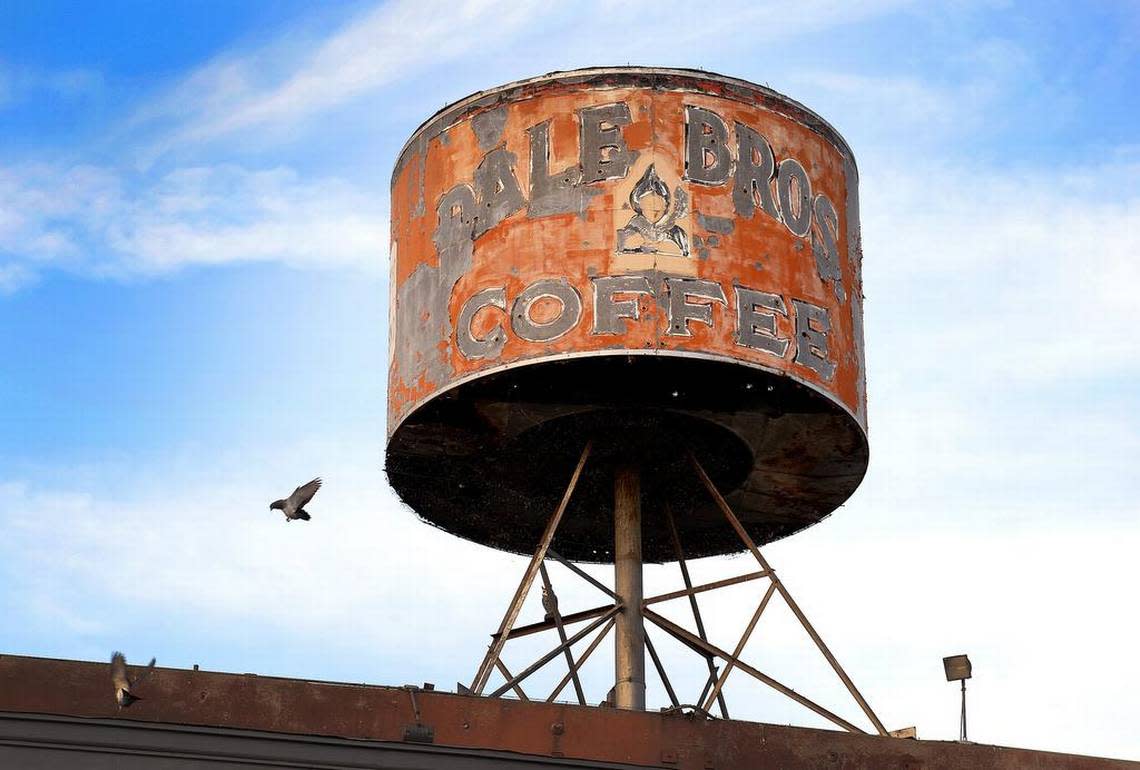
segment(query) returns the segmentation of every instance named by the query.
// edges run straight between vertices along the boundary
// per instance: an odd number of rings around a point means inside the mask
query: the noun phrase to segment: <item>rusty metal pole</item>
[[[960,742],[967,743],[967,727],[966,704],[966,678],[961,679],[961,708],[960,731]]]
[[[645,636],[642,609],[643,593],[640,477],[637,467],[632,465],[621,465],[615,470],[614,487],[614,519],[615,541],[614,555],[616,591],[624,607],[617,617],[615,628],[615,706],[622,709],[644,710],[646,686],[645,667]]]

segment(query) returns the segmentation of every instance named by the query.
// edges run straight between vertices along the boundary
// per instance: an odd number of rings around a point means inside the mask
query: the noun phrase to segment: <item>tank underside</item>
[[[574,561],[611,562],[613,543],[613,468],[616,463],[636,463],[642,472],[644,560],[656,562],[673,561],[676,553],[665,518],[672,511],[687,559],[736,552],[744,547],[697,478],[689,459],[691,452],[704,467],[758,545],[774,541],[820,521],[852,495],[866,472],[869,449],[864,431],[852,415],[825,394],[785,375],[721,359],[672,354],[632,355],[624,353],[547,359],[500,369],[456,385],[419,405],[395,428],[387,447],[387,475],[400,497],[426,521],[453,534],[502,550],[530,554],[562,495],[585,444],[593,441],[591,455],[552,547]]]

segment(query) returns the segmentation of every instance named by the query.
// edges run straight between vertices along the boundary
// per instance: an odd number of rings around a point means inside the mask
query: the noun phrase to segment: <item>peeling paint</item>
[[[389,477],[399,492],[423,517],[458,534],[510,550],[532,539],[530,481],[487,483],[481,479],[500,473],[512,449],[567,414],[586,415],[622,402],[694,416],[693,432],[728,430],[740,444],[740,475],[725,482],[730,499],[759,542],[783,536],[825,517],[856,488],[867,466],[857,170],[844,140],[815,113],[767,89],[709,73],[631,68],[565,73],[479,93],[437,113],[404,146],[393,179],[393,340],[389,395]],[[557,474],[557,453],[531,451],[517,473]],[[433,467],[452,479],[466,478],[464,491],[416,487],[416,479]],[[694,524],[695,553],[736,547]],[[595,380],[636,374],[644,383]],[[667,389],[651,378],[689,385]],[[597,359],[627,360],[624,370]]]
[[[731,235],[735,229],[735,220],[730,217],[715,216],[697,212],[696,214],[699,225],[706,230],[710,232],[726,235]]]
[[[484,111],[473,116],[470,122],[471,127],[476,137],[479,149],[483,152],[487,152],[499,145],[502,138],[507,116],[507,111],[505,105],[496,108]]]

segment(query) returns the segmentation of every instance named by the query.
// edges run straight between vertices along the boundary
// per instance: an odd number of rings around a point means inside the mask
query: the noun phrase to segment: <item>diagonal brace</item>
[[[721,658],[734,664],[734,666],[816,713],[850,732],[863,734],[864,731],[753,667],[706,641],[650,610],[645,610],[645,617],[676,638],[700,653]]]
[[[700,479],[715,502],[764,571],[768,572],[773,582],[780,594],[822,654],[881,736],[887,736],[888,732],[799,607],[779,578],[774,572],[726,501],[717,489],[694,454],[690,452],[689,457]]]
[[[776,585],[773,581],[769,586],[740,639],[733,653],[733,659],[739,659],[754,629],[776,589]],[[707,711],[711,706],[714,699],[721,691],[728,677],[736,663],[731,660],[726,666],[713,688],[702,708]]]
[[[686,590],[679,595],[687,595],[700,639],[707,641],[707,635],[696,597],[697,592],[692,584],[675,520],[670,506],[666,505],[665,510],[672,541]],[[705,694],[717,677],[716,667],[712,655],[705,654],[709,675],[698,701],[703,701]],[[729,717],[726,703],[723,695],[719,695],[718,702],[722,717],[726,719]],[[648,602],[643,602],[643,606]]]
[[[577,677],[577,673],[597,647],[606,636],[615,624],[615,620],[611,618],[583,652],[572,666],[571,671],[566,674],[547,699],[547,702],[553,702],[570,680],[572,676]]]
[[[481,695],[494,665],[494,661],[498,659],[541,565],[580,477],[591,450],[592,442],[588,442],[585,446],[567,487],[558,506],[550,519],[520,583],[488,651],[476,674],[470,689],[475,695]]]
[[[518,684],[559,655],[563,651],[579,641],[622,610],[622,605],[614,605],[609,611],[589,625],[579,631],[562,643],[546,654],[514,678],[508,681],[498,689],[491,693],[490,697],[499,697],[509,689]]]
[[[552,604],[550,615],[556,626],[560,642],[566,643],[567,637],[562,618],[558,608],[557,597],[553,589],[545,564],[540,563],[540,573],[544,589],[551,598]],[[586,701],[573,656],[568,645],[563,651],[567,662],[569,674],[572,679],[577,697],[580,705],[586,705]]]

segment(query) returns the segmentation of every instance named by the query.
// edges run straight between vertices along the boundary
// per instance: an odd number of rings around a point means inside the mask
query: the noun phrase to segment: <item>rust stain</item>
[[[821,520],[846,499],[862,480],[867,458],[856,169],[848,146],[825,122],[794,102],[759,86],[703,73],[626,68],[562,73],[474,95],[441,112],[418,130],[402,152],[393,176],[391,338],[387,461],[391,485],[421,516],[456,534],[507,550],[528,550],[549,504],[543,494],[580,438],[558,421],[578,412],[652,412],[661,424],[677,417],[703,433],[709,461],[725,469],[718,480],[757,542],[766,543]],[[708,530],[709,510],[690,510],[682,528],[696,555],[733,551],[736,542]],[[583,527],[573,558],[607,558],[597,536],[602,516]],[[680,442],[693,433],[676,423],[673,434]],[[652,540],[646,558],[664,557]],[[580,508],[597,507],[588,490]],[[678,500],[678,510],[704,504]]]
[[[664,319],[640,299],[648,316],[627,326],[620,338],[592,333],[594,318],[590,301],[584,302],[583,316],[569,333],[542,346],[510,333],[499,356],[475,360],[464,357],[452,339],[444,340],[445,376],[426,380],[394,366],[390,374],[390,427],[396,426],[423,398],[463,377],[506,364],[555,354],[613,350],[615,344],[635,351],[650,347],[716,355],[782,370],[830,394],[853,414],[862,414],[860,360],[849,307],[817,273],[809,239],[792,235],[782,222],[761,212],[742,218],[733,210],[732,180],[720,185],[685,184],[694,212],[736,220],[733,234],[722,237],[708,259],[693,259],[693,276],[717,282],[729,293],[738,284],[808,301],[827,310],[832,326],[828,341],[836,367],[834,378],[825,378],[812,368],[737,344],[731,307],[717,306],[712,325],[691,324],[692,337],[664,336]],[[846,177],[843,148],[769,104],[743,101],[706,82],[684,83],[689,89],[600,88],[554,81],[531,88],[525,100],[507,101],[502,146],[519,160],[512,170],[524,195],[531,188],[529,128],[550,121],[550,170],[573,166],[580,158],[578,113],[586,107],[619,103],[628,105],[632,122],[621,128],[627,147],[679,177],[684,171],[686,105],[714,111],[730,127],[740,123],[760,132],[769,140],[777,159],[797,158],[808,172],[814,194],[824,194],[840,209],[838,243],[843,286],[847,294],[861,290],[860,262],[848,255],[847,221],[841,210],[854,181]],[[569,213],[530,218],[525,206],[474,240],[472,264],[451,289],[447,306],[452,338],[461,305],[477,290],[491,286],[505,286],[508,302],[537,278],[567,278],[585,300],[592,295],[591,276],[625,272],[615,262],[615,222],[629,211],[621,180],[592,183],[595,193],[583,214]],[[399,346],[407,335],[399,289],[418,266],[439,266],[431,235],[437,224],[437,202],[456,184],[473,184],[475,169],[485,157],[465,116],[449,127],[447,144],[431,138],[422,151],[412,147],[393,188],[392,217],[396,253],[393,292],[393,341]],[[795,338],[791,308],[778,318],[778,335]],[[408,180],[423,166],[422,208],[417,209],[420,198]],[[479,331],[487,331],[493,321],[481,317]],[[484,309],[479,315],[502,316]]]

